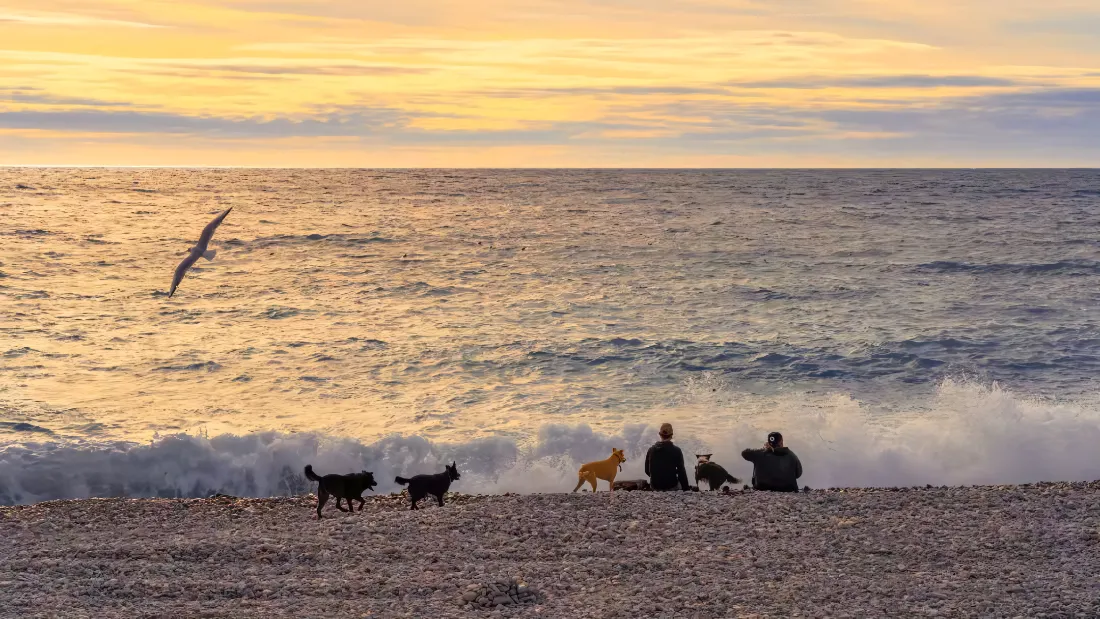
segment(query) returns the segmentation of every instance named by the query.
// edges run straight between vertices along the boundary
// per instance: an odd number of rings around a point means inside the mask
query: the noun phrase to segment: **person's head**
[[[784,446],[783,437],[781,433],[777,432],[770,432],[767,437],[767,445],[771,448],[779,448]]]
[[[673,435],[673,429],[670,423],[664,423],[660,426],[659,435],[662,440],[668,441],[672,439]]]

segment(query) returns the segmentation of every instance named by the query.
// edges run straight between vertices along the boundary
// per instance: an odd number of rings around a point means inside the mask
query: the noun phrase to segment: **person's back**
[[[752,481],[754,489],[769,491],[798,492],[797,479],[801,477],[802,467],[798,457],[788,448],[783,445],[783,439],[781,433],[773,432],[768,435],[768,442],[763,449],[747,449],[742,452],[743,458],[755,464]]]
[[[672,434],[672,426],[666,423],[662,425],[660,432],[661,439],[648,450],[645,463],[645,472],[650,478],[650,484],[653,490],[674,490],[677,486],[686,491],[689,487],[682,451],[671,442]]]

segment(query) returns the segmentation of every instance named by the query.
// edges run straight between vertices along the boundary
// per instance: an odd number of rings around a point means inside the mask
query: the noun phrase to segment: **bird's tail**
[[[402,485],[406,485],[410,483],[410,480],[399,476],[395,478],[395,482],[398,484]]]
[[[213,261],[217,253],[217,249],[207,249],[201,256],[208,261]]]
[[[313,470],[312,465],[305,465],[305,476],[310,480],[320,482],[321,478],[315,474]]]

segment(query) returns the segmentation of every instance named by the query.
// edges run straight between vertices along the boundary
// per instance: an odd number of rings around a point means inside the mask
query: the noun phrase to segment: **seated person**
[[[802,466],[797,456],[788,448],[784,446],[783,437],[779,432],[770,432],[767,438],[767,442],[762,449],[747,449],[742,452],[742,458],[755,464],[752,480],[753,488],[757,490],[788,492],[798,492],[797,479],[802,475]]]
[[[647,453],[645,463],[645,472],[650,478],[650,483],[652,490],[675,490],[678,483],[682,491],[690,490],[682,451],[672,443],[673,430],[671,424],[665,423],[660,428],[659,435],[661,440],[651,446]]]

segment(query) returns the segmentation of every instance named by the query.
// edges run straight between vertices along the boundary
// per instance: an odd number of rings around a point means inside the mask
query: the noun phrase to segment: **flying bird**
[[[201,257],[211,262],[217,253],[216,249],[206,249],[215,231],[232,209],[231,207],[212,220],[204,229],[198,241],[189,254],[179,265],[175,271],[169,295],[170,299],[189,268]]]

